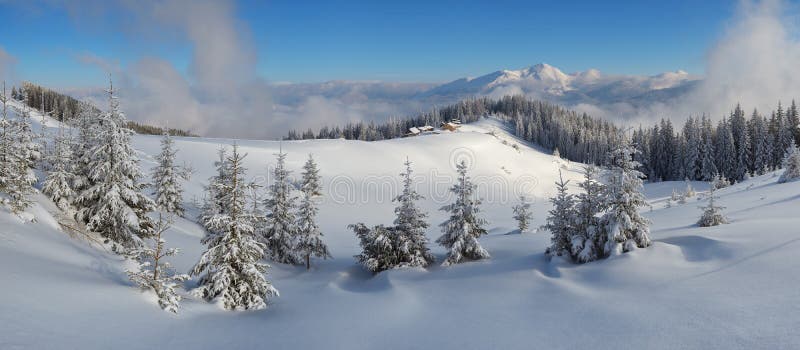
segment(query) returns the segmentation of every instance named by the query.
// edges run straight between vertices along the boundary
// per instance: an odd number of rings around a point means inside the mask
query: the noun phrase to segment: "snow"
[[[800,263],[797,208],[800,197],[800,182],[777,184],[778,171],[716,191],[730,224],[707,228],[695,226],[705,201],[691,199],[686,203],[642,209],[651,222],[652,247],[582,265],[543,256],[550,239],[548,232],[506,235],[517,229],[511,208],[522,193],[532,202],[533,226],[543,224],[560,166],[572,189],[580,180],[580,164],[565,162],[515,139],[494,119],[461,127],[460,132],[376,142],[317,140],[287,142],[239,141],[251,179],[267,179],[279,148],[288,153],[287,166],[297,178],[308,153],[313,153],[323,178],[323,199],[318,220],[334,259],[317,261],[311,267],[272,264],[269,277],[281,294],[266,311],[230,312],[182,293],[186,297],[177,315],[161,311],[150,294],[143,294],[127,280],[125,261],[80,237],[73,238],[58,229],[53,203],[38,194],[31,209],[37,222],[26,222],[4,211],[0,215],[0,349],[302,348],[403,349],[657,348],[735,349],[800,347],[798,292]],[[427,236],[432,241],[441,234],[438,226],[447,216],[437,208],[451,201],[447,190],[455,179],[454,165],[464,158],[470,165],[470,175],[477,183],[489,234],[479,240],[492,259],[449,266],[387,271],[373,277],[355,262],[359,242],[346,225],[361,221],[368,225],[391,224],[394,216],[392,199],[402,187],[399,175],[407,156],[413,163],[419,192],[427,198],[417,203],[430,214]],[[211,176],[218,146],[232,144],[232,140],[175,137],[178,164],[189,162],[196,171],[186,186],[186,201],[202,196],[202,184]],[[188,271],[202,253],[202,227],[182,218],[164,235],[170,246],[181,248],[181,253],[170,260],[180,273]],[[136,136],[133,141],[142,158],[142,169],[150,169],[159,150],[159,136]],[[664,182],[644,185],[649,201],[660,201],[685,188],[685,182]],[[709,186],[703,183],[691,183],[702,199]],[[446,254],[442,246],[430,246],[440,263]],[[197,209],[187,202],[187,217],[194,218]]]

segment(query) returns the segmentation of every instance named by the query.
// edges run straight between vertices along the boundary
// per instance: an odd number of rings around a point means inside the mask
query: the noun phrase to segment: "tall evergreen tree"
[[[126,121],[124,114],[120,111],[118,102],[112,84],[108,91],[109,101],[109,110],[101,116],[101,125],[96,143],[89,152],[92,156],[89,166],[89,178],[93,185],[79,194],[76,200],[80,205],[77,217],[85,222],[88,229],[99,233],[108,241],[112,242],[114,250],[118,251],[118,245],[125,249],[141,246],[142,239],[152,234],[152,222],[146,214],[154,209],[154,202],[142,193],[143,186],[140,182],[142,175],[135,153],[130,141],[132,132],[125,127]]]
[[[748,166],[750,142],[747,130],[747,123],[744,111],[738,103],[735,109],[731,116],[730,122],[731,132],[733,137],[733,141],[736,157],[730,160],[735,160],[735,168],[731,175],[736,181],[740,181],[744,179],[748,170]]]
[[[195,295],[209,301],[219,300],[224,308],[231,310],[244,309],[262,309],[266,307],[269,299],[280,294],[264,276],[270,266],[260,262],[264,257],[265,245],[257,240],[253,231],[252,218],[245,210],[245,190],[247,186],[244,182],[245,170],[241,164],[245,156],[240,154],[235,144],[232,153],[225,161],[228,165],[226,180],[220,187],[224,194],[226,212],[209,217],[207,226],[216,228],[201,241],[208,247],[191,271],[191,275],[201,275],[198,288],[193,291]]]
[[[604,204],[608,210],[601,220],[604,234],[598,242],[598,246],[602,247],[602,255],[607,256],[621,250],[627,252],[637,248],[648,247],[651,243],[649,236],[649,221],[639,214],[639,208],[648,204],[642,192],[643,188],[642,180],[643,174],[636,170],[638,165],[632,160],[632,156],[637,151],[623,138],[622,142],[609,156],[610,169],[605,194],[606,200]]]
[[[715,161],[716,153],[714,145],[713,126],[712,128],[711,121],[705,116],[703,116],[701,122],[702,127],[701,132],[702,141],[700,154],[701,158],[701,175],[700,179],[706,181],[711,181],[716,173],[718,172]]]
[[[275,262],[287,264],[302,264],[301,258],[297,256],[297,228],[295,224],[296,220],[293,211],[295,206],[294,199],[291,192],[292,186],[289,180],[290,171],[286,169],[285,164],[286,153],[280,151],[277,155],[277,162],[273,173],[274,179],[269,188],[269,196],[265,202],[265,206],[268,212],[267,217],[267,228],[262,239],[267,248],[267,256]]]
[[[225,198],[228,194],[224,191],[226,184],[230,182],[229,173],[230,175],[227,151],[226,147],[220,147],[217,152],[218,159],[214,163],[216,170],[216,174],[209,178],[209,182],[204,189],[205,193],[203,203],[199,217],[200,222],[203,223],[207,231],[214,232],[214,228],[204,224],[211,221],[209,220],[216,215],[228,213],[227,205],[231,202]]]
[[[484,227],[486,221],[478,216],[480,200],[473,198],[475,187],[467,173],[468,167],[465,161],[461,161],[457,166],[458,178],[456,184],[452,186],[451,191],[456,197],[454,203],[445,206],[440,209],[449,212],[450,216],[441,226],[443,234],[435,241],[449,250],[447,258],[442,265],[447,266],[461,262],[465,259],[475,260],[491,258],[489,254],[478,242],[479,237],[487,233]]]
[[[155,200],[157,206],[162,211],[180,216],[183,216],[184,211],[183,204],[183,190],[180,181],[188,178],[188,172],[182,167],[175,164],[175,159],[177,152],[174,145],[174,142],[168,133],[165,133],[161,141],[161,151],[157,159],[158,165],[152,169]]]
[[[53,144],[53,150],[50,156],[50,160],[51,170],[47,176],[43,185],[43,192],[48,195],[53,202],[62,210],[69,210],[76,191],[72,190],[72,183],[74,176],[71,170],[73,161],[72,156],[71,137],[64,134],[64,130],[63,123],[60,123],[58,134],[54,137]]]
[[[77,126],[78,131],[74,142],[72,151],[74,160],[72,172],[74,176],[72,182],[72,188],[76,193],[80,193],[93,185],[90,175],[90,164],[92,160],[91,150],[96,146],[99,127],[98,118],[92,108],[86,104],[82,104],[78,115]]]
[[[6,95],[5,84],[3,82],[3,91],[2,100],[3,104],[2,115],[0,122],[0,192],[4,193],[8,196],[7,200],[3,199],[3,202],[9,206],[12,211],[17,212],[23,211],[29,204],[28,196],[31,186],[27,161],[23,159],[24,153],[21,149],[21,145],[17,141],[18,124],[8,118],[8,99]]]
[[[435,258],[430,252],[427,246],[428,240],[425,234],[428,225],[426,221],[427,213],[423,212],[416,204],[416,201],[424,198],[414,189],[413,184],[411,162],[407,159],[404,164],[406,168],[404,172],[400,174],[403,185],[403,189],[401,193],[392,200],[398,204],[394,211],[396,216],[394,221],[398,252],[399,266],[421,267],[425,267],[434,262]]]
[[[599,214],[605,209],[603,194],[605,190],[604,185],[598,181],[597,177],[598,169],[591,165],[584,166],[584,180],[577,185],[583,190],[577,197],[575,208],[575,220],[574,227],[575,231],[571,239],[571,252],[574,260],[581,263],[597,260],[601,255],[602,248],[596,243],[600,241],[601,230]]]
[[[316,217],[318,209],[314,200],[316,197],[321,195],[321,179],[316,163],[309,153],[309,157],[303,168],[301,189],[302,197],[297,216],[298,243],[297,250],[302,256],[305,261],[306,268],[310,269],[312,256],[324,259],[332,257],[326,245],[322,240],[323,235],[316,221]]]
[[[783,173],[777,182],[782,183],[793,181],[800,179],[800,151],[795,143],[792,141],[785,155],[783,165],[785,169]]]

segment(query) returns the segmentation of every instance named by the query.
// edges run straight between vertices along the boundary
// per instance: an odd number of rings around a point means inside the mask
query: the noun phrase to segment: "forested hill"
[[[48,114],[53,118],[60,121],[67,121],[75,120],[82,112],[98,114],[100,111],[97,107],[87,102],[80,101],[70,96],[30,82],[24,82],[20,88],[14,87],[11,90],[11,97],[16,100],[21,102],[30,107]],[[128,121],[127,127],[139,134],[160,135],[166,132],[174,136],[198,136],[184,130],[169,128],[165,128]]]
[[[574,161],[597,164],[602,164],[606,153],[615,145],[619,135],[619,129],[612,123],[580,113],[546,102],[533,100],[520,96],[507,96],[500,99],[480,98],[469,99],[408,118],[391,118],[384,123],[362,122],[333,127],[325,126],[318,131],[308,130],[304,132],[290,131],[286,140],[311,139],[329,139],[340,138],[369,141],[375,141],[402,137],[413,127],[428,125],[437,127],[454,119],[466,124],[490,115],[513,123],[517,136],[551,150],[558,149],[561,156]]]

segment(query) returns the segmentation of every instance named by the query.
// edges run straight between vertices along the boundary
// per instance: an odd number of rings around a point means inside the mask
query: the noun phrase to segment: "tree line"
[[[61,122],[72,122],[81,116],[81,114],[87,112],[97,114],[102,113],[98,108],[86,102],[80,101],[72,97],[30,82],[23,82],[20,88],[12,87],[11,92],[11,98],[21,102],[27,106],[37,110]],[[126,127],[138,134],[153,135],[161,135],[167,133],[173,136],[195,137],[198,136],[188,131],[175,128],[165,128],[139,123],[132,121],[127,121]]]
[[[284,138],[288,140],[311,139],[333,139],[342,138],[351,140],[374,141],[403,137],[411,127],[427,125],[435,126],[454,120],[464,123],[475,122],[488,115],[493,115],[513,124],[517,136],[546,148],[559,150],[562,157],[570,160],[600,165],[604,160],[605,154],[614,148],[618,142],[619,135],[618,128],[612,123],[564,108],[547,102],[533,100],[517,95],[494,99],[484,97],[467,99],[460,102],[404,119],[392,118],[383,123],[367,122],[357,122],[335,127],[324,126],[316,133],[310,129],[304,132],[292,131]]]
[[[714,124],[708,116],[688,118],[680,130],[676,130],[671,121],[662,119],[660,123],[649,128],[635,130],[632,135],[633,142],[641,152],[636,159],[640,164],[640,170],[645,173],[650,181],[683,180],[683,179],[709,181],[718,175],[735,182],[757,175],[780,168],[785,154],[792,144],[800,144],[800,116],[795,102],[793,101],[786,111],[780,102],[775,110],[765,115],[755,110],[747,117],[742,107],[738,104],[730,114]]]

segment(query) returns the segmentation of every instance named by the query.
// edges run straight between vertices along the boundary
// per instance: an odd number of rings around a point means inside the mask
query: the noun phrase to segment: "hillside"
[[[126,278],[121,258],[58,230],[51,203],[39,196],[30,211],[38,220],[27,223],[3,211],[0,215],[0,280],[11,281],[0,292],[0,348],[133,349],[173,348],[314,348],[329,347],[354,349],[393,348],[403,349],[656,348],[670,349],[795,348],[799,346],[796,298],[800,283],[794,276],[800,265],[796,255],[798,218],[793,216],[800,198],[800,182],[777,185],[775,172],[718,191],[732,224],[711,228],[698,228],[694,224],[700,213],[698,200],[664,209],[663,200],[674,189],[684,189],[684,182],[665,182],[646,186],[654,208],[642,208],[652,223],[653,247],[579,266],[557,259],[548,262],[543,253],[550,239],[547,232],[516,234],[510,208],[520,192],[533,199],[535,226],[543,224],[560,166],[566,178],[578,180],[580,164],[558,160],[515,138],[497,120],[485,119],[455,132],[375,142],[335,140],[275,141],[238,141],[247,158],[248,178],[265,179],[279,149],[288,153],[288,166],[296,177],[309,152],[320,163],[324,192],[319,219],[334,259],[317,262],[313,270],[273,264],[269,277],[282,295],[263,311],[233,313],[195,299],[186,299],[178,316],[160,311],[151,295],[139,293]],[[357,240],[345,225],[361,221],[369,224],[390,223],[393,217],[391,199],[397,192],[402,162],[408,157],[413,163],[425,209],[430,212],[428,238],[435,239],[444,215],[436,209],[448,202],[447,189],[452,182],[454,162],[464,159],[471,163],[471,174],[477,182],[491,233],[480,242],[493,255],[491,260],[430,269],[389,271],[373,277],[355,264],[352,256],[358,252]],[[197,171],[186,187],[186,199],[200,198],[202,186],[211,175],[217,148],[234,140],[177,137],[178,162],[188,162]],[[183,252],[173,261],[179,271],[187,271],[200,255],[202,229],[189,220],[179,220],[165,239]],[[159,137],[140,135],[133,140],[146,170],[154,165],[152,157],[158,150]],[[439,262],[445,250],[432,245]]]

